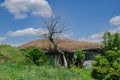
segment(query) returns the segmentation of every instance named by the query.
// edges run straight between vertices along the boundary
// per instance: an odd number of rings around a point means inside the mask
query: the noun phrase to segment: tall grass
[[[67,69],[57,67],[49,66],[33,66],[29,65],[13,64],[7,63],[4,63],[0,64],[0,80],[95,80],[91,78],[90,75],[90,71],[84,70],[86,69],[79,69],[75,68]]]
[[[33,64],[31,64],[28,62],[29,64],[24,65],[20,63],[24,63],[26,61],[25,57],[20,50],[14,47],[7,45],[0,45],[0,80],[92,80],[94,79],[90,77],[90,71],[84,69],[80,69],[76,68],[73,67],[69,69],[58,67],[53,66],[49,64],[48,66],[48,64],[37,66]],[[5,62],[1,63],[1,60],[6,60]],[[13,62],[8,62],[11,61]]]

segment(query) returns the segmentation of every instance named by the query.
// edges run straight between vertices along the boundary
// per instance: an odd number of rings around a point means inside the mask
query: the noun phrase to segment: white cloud
[[[119,34],[120,32],[120,27],[117,27],[117,28],[109,30],[109,32],[114,33],[118,32]]]
[[[78,40],[80,41],[93,42],[101,43],[103,34],[105,33],[103,32],[100,33],[91,35],[88,37],[84,37]],[[109,30],[108,31],[112,33],[114,33],[119,32],[120,34],[120,27],[117,27],[117,28]]]
[[[14,31],[10,31],[9,30],[8,35],[13,37],[26,36],[30,35],[31,36],[38,36],[42,34],[45,34],[47,31],[43,29],[37,29],[31,28],[27,28],[25,29]]]
[[[6,37],[0,37],[0,43],[4,41],[5,39],[6,41]]]
[[[98,33],[100,34],[95,34],[91,35],[88,37],[84,37],[80,39],[79,40],[79,41],[92,42],[100,43],[102,41],[102,37],[103,33]]]
[[[111,25],[118,27],[120,27],[120,16],[116,16],[116,17],[111,18],[109,21]]]
[[[101,32],[101,33],[91,35],[87,37],[84,37],[78,40],[82,41],[93,42],[101,43],[100,42],[102,41],[102,37],[104,33],[105,32]],[[114,33],[119,32],[120,34],[120,16],[118,16],[111,18],[109,21],[110,25],[116,26],[117,28],[112,29],[107,31],[110,31],[108,32]]]
[[[38,28],[39,29],[31,28],[27,28],[25,29],[13,31],[8,31],[7,35],[13,37],[18,37],[22,36],[20,37],[25,36],[38,36],[45,37],[43,36],[48,34],[48,31],[47,30]],[[58,37],[65,38],[69,38],[74,34],[72,33],[71,33],[67,34],[69,33],[65,33],[57,36],[60,36]]]
[[[8,9],[9,12],[14,15],[16,19],[19,19],[26,18],[28,13],[30,12],[32,15],[36,15],[46,17],[52,16],[51,15],[52,10],[50,6],[46,0],[5,0],[1,5],[1,7],[6,7],[4,8]]]

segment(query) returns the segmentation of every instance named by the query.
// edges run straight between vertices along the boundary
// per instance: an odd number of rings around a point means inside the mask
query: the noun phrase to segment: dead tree
[[[44,20],[44,27],[46,28],[47,32],[48,33],[43,34],[43,37],[47,38],[53,45],[54,46],[54,50],[56,50],[56,51],[59,55],[58,55],[56,60],[55,63],[57,66],[60,60],[60,56],[61,54],[62,55],[63,63],[64,63],[63,66],[66,67],[68,66],[67,59],[66,61],[65,53],[63,52],[64,51],[58,48],[58,43],[55,38],[58,38],[60,34],[62,34],[65,30],[66,32],[66,28],[61,18],[62,17],[56,16],[58,17],[52,16],[51,18],[46,20],[45,22]]]

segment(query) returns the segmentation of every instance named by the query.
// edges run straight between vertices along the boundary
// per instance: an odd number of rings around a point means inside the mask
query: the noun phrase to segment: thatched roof
[[[101,46],[101,44],[96,43],[92,43],[88,42],[78,41],[66,39],[62,39],[58,38],[60,39],[54,39],[57,40],[58,44],[58,47],[62,49],[69,50],[76,50],[90,48],[100,48]],[[49,40],[44,39],[42,40],[37,40],[29,42],[23,45],[19,46],[20,49],[26,49],[30,47],[34,47],[33,46],[43,49],[41,50],[46,50],[53,49],[53,45],[49,42]]]

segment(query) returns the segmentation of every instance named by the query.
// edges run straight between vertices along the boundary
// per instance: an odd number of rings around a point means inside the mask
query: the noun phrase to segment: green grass
[[[0,45],[0,80],[94,80],[94,79],[90,77],[90,72],[89,70],[81,69],[80,69],[73,67],[69,69],[58,67],[54,67],[50,65],[47,64],[42,66],[38,66],[31,64],[26,63],[25,57],[20,50],[16,48],[9,45],[2,45],[4,44]],[[22,64],[25,63],[27,64]]]
[[[2,58],[4,63],[4,61],[5,61],[17,63],[24,63],[25,62],[24,57],[19,49],[16,48],[9,45],[3,44],[1,44],[0,47],[0,58]]]
[[[7,63],[4,63],[0,64],[0,80],[95,80],[91,78],[90,75],[90,71],[88,71],[84,69],[79,69],[75,68],[67,69],[57,67],[49,66],[33,66],[29,65],[13,64]]]

